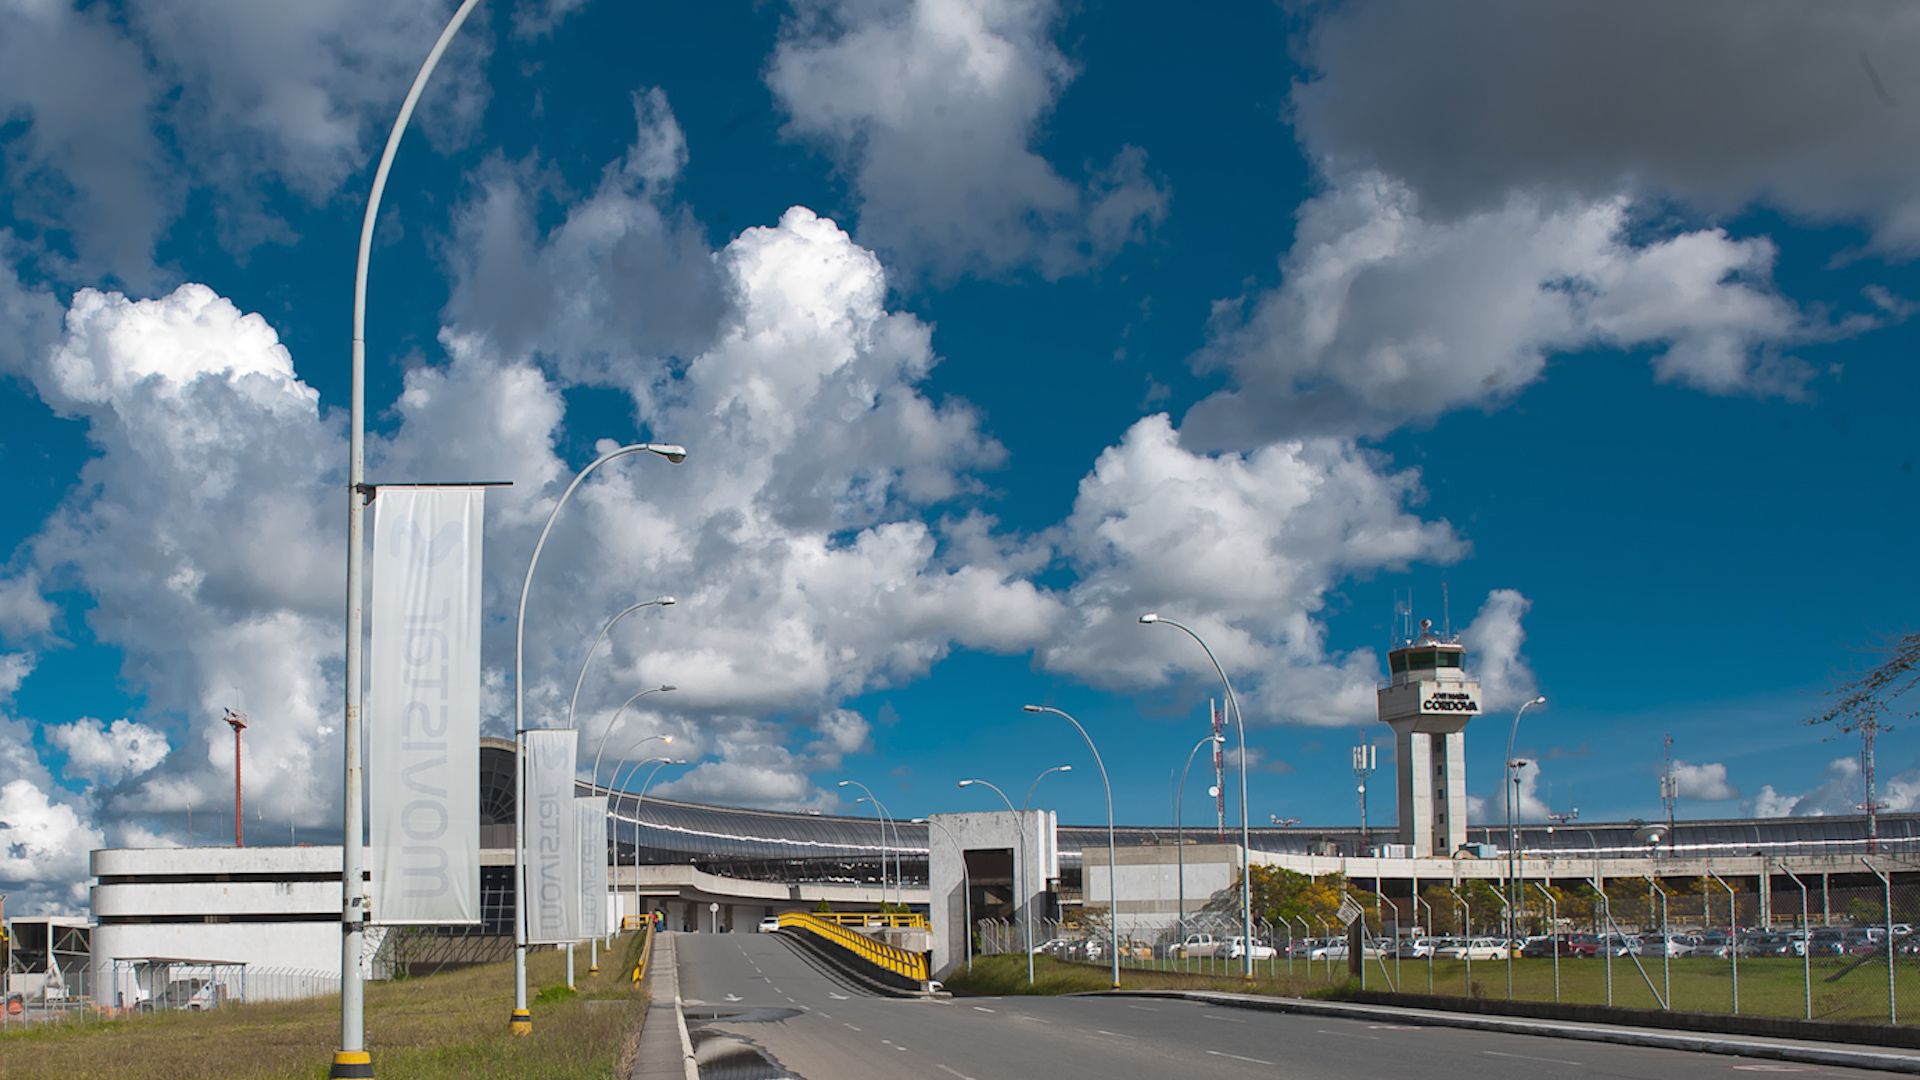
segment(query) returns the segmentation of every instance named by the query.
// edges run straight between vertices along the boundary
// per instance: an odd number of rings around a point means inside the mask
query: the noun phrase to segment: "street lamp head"
[[[836,787],[844,787],[848,786],[853,783],[851,780],[843,780],[837,783]]]
[[[928,824],[928,819],[923,817],[921,818],[916,818],[910,819],[910,823],[915,824]]]
[[[660,736],[664,744],[671,744],[673,741],[673,736],[669,735]]]
[[[1073,770],[1071,764],[1064,764],[1056,768],[1056,771],[1064,772]]]
[[[1537,705],[1542,705],[1546,703],[1546,698],[1543,696],[1538,696],[1530,702],[1530,704]]]
[[[964,788],[965,787],[973,785],[977,781],[970,779],[964,779],[959,781],[957,786]]]
[[[1160,621],[1160,616],[1156,613],[1147,613],[1138,617],[1138,623],[1150,625]]]
[[[657,688],[657,692],[673,692],[678,690],[677,686],[672,684],[664,684]]]
[[[1035,713],[1045,711],[1044,707],[1032,704],[1026,704],[1022,706],[1022,712]]]
[[[1225,736],[1221,734],[1214,734],[1211,738],[1212,741],[1217,744],[1224,744],[1226,741]]]
[[[672,606],[676,604],[676,599],[672,596],[662,596],[654,600],[653,603],[658,606]]]
[[[677,464],[683,463],[687,456],[687,452],[684,447],[676,444],[646,444],[646,450],[666,458],[670,463]]]

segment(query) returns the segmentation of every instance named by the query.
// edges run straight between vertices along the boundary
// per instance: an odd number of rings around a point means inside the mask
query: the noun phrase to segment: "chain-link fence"
[[[1525,882],[1511,892],[1497,879],[1421,885],[1418,894],[1359,895],[1365,909],[1361,979],[1367,988],[1456,997],[1495,998],[1849,1021],[1920,1023],[1920,860],[1898,856],[1837,862],[1826,872],[1790,872],[1777,863],[1762,875],[1600,879],[1575,882]],[[1034,920],[1031,949],[1064,960],[1109,965],[1116,940],[1122,968],[1221,976],[1244,975],[1247,949],[1237,906],[1224,896],[1184,922],[1123,918],[1116,927],[1095,909],[1072,921]],[[1351,972],[1345,927],[1336,918],[1308,915],[1255,921],[1252,950],[1255,978],[1280,984],[1347,981]],[[1019,953],[1028,947],[1024,922],[985,920],[976,925],[979,954]]]

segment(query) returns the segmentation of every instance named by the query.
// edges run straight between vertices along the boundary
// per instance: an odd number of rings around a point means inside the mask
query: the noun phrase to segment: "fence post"
[[[1547,903],[1549,910],[1548,938],[1553,955],[1554,989],[1554,1003],[1560,1003],[1560,969],[1559,965],[1561,946],[1558,933],[1557,904],[1547,886],[1539,882],[1533,882]]]
[[[1732,1014],[1737,1016],[1739,1012],[1738,985],[1738,958],[1739,940],[1737,908],[1737,897],[1732,887],[1709,869],[1708,876],[1728,891],[1730,900],[1728,926],[1728,951],[1732,966],[1731,984],[1732,990]]]
[[[1803,960],[1803,975],[1805,990],[1805,1015],[1807,1019],[1812,1019],[1811,1004],[1811,944],[1808,899],[1808,892],[1804,883],[1790,870],[1783,865],[1780,869],[1802,892],[1802,907],[1800,924]]]
[[[1863,855],[1860,861],[1883,882],[1885,903],[1884,916],[1888,970],[1888,1015],[1890,1024],[1897,1023],[1895,971],[1895,951],[1894,946],[1891,884],[1890,875],[1873,866]]]
[[[1670,964],[1671,958],[1671,940],[1668,915],[1668,893],[1660,887],[1653,876],[1648,874],[1647,879],[1651,891],[1659,894],[1661,906],[1661,945],[1663,965],[1664,1009],[1671,1010],[1672,1004]]]
[[[1416,892],[1413,897],[1415,908],[1415,915],[1417,921],[1419,908],[1424,905],[1427,909],[1426,935],[1429,940],[1426,957],[1428,974],[1428,992],[1430,996],[1434,993],[1434,946],[1432,940],[1434,936],[1434,914],[1430,904],[1420,898]]]

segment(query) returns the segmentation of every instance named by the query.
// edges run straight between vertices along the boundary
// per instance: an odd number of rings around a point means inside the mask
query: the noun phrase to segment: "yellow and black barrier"
[[[803,912],[788,912],[778,916],[780,928],[805,932],[847,951],[881,971],[911,982],[922,989],[930,977],[927,957],[869,937],[822,916]]]
[[[655,928],[653,922],[649,921],[643,931],[644,936],[639,950],[639,954],[630,977],[633,984],[640,984],[645,977],[654,940]]]

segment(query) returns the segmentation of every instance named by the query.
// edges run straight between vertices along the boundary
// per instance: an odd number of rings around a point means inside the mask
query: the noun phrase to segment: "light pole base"
[[[532,1022],[529,1010],[523,1009],[515,1009],[511,1015],[509,1030],[512,1035],[530,1035],[532,1031]]]
[[[334,1054],[329,1074],[330,1080],[372,1080],[374,1074],[369,1053],[365,1051],[338,1051]]]
[[[597,963],[589,966],[588,973],[590,976],[597,975],[600,970]]]

